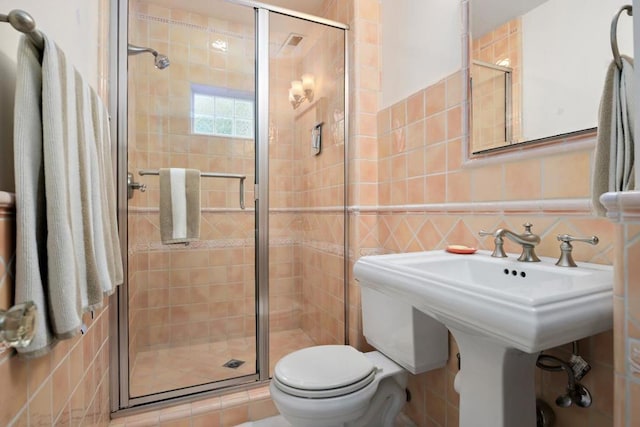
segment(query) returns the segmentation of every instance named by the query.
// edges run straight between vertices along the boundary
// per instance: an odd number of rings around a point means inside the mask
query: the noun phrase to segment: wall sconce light
[[[303,74],[300,80],[295,80],[291,82],[291,86],[289,90],[289,100],[293,108],[296,109],[300,106],[305,99],[312,103],[314,96],[314,89],[315,83],[313,74]]]
[[[5,311],[0,308],[0,346],[15,347],[25,347],[29,345],[35,335],[36,329],[36,316],[37,310],[36,306],[33,302],[29,301],[24,303],[16,305]]]

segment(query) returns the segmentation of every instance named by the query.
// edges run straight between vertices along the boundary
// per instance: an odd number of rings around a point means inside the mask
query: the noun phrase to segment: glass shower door
[[[290,352],[313,345],[345,343],[345,146],[345,29],[278,13],[269,13],[269,20],[269,268],[269,309],[270,373],[279,359]]]
[[[256,380],[255,221],[253,186],[255,171],[255,96],[254,9],[220,1],[210,1],[200,8],[184,1],[132,0],[129,4],[129,43],[136,46],[128,51],[128,169],[135,181],[146,186],[146,192],[134,191],[128,205],[128,333],[129,398],[150,401],[181,394],[178,389],[190,387],[209,389]],[[200,238],[189,244],[166,244],[161,241],[159,213],[162,198],[158,173],[161,168],[189,168],[201,171]],[[166,55],[170,64],[153,62],[162,54]]]

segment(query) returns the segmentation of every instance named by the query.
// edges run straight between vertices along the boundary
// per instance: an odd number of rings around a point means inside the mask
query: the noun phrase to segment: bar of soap
[[[450,245],[446,247],[446,251],[457,254],[472,254],[476,252],[478,250],[475,248],[470,247],[463,245]]]

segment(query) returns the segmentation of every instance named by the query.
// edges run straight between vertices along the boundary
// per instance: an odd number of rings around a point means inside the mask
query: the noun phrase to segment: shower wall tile
[[[254,296],[253,277],[244,273],[253,268],[253,258],[244,259],[244,246],[215,248],[203,247],[186,250],[175,248],[160,251],[147,249],[137,253],[135,259],[146,257],[152,260],[147,268],[136,273],[142,279],[135,284],[138,291],[136,301],[132,305],[133,313],[140,312],[136,325],[138,350],[149,349],[207,341],[214,341],[254,334],[253,320],[254,316],[252,303]],[[210,242],[230,241],[219,238]]]
[[[140,45],[151,45],[159,51],[167,53],[171,60],[171,67],[162,71],[156,70],[151,61],[140,58],[130,61],[129,104],[130,122],[135,128],[129,130],[129,169],[133,171],[144,168],[157,169],[161,167],[188,167],[227,173],[244,173],[247,177],[246,182],[253,182],[253,148],[244,140],[191,135],[190,110],[191,83],[227,86],[240,90],[253,90],[253,73],[246,70],[253,70],[253,44],[245,35],[253,32],[252,26],[234,28],[234,32],[224,33],[226,27],[217,22],[209,23],[207,17],[199,17],[179,9],[171,9],[144,2],[132,2],[131,7],[136,13],[130,23],[131,42]],[[205,203],[212,202],[211,206],[233,208],[238,207],[238,182],[234,180],[204,180],[202,199]],[[157,177],[138,178],[148,186],[148,193],[138,193],[130,202],[131,206],[157,207],[159,186]],[[230,47],[227,52],[217,52],[209,48],[209,38],[223,37]],[[248,208],[253,205],[253,187],[247,184],[245,198]],[[217,68],[209,67],[210,61],[216,61]]]
[[[206,171],[236,173],[240,170],[247,171],[247,182],[253,181],[253,145],[248,141],[191,135],[189,122],[190,82],[231,85],[238,89],[252,89],[252,79],[242,73],[248,63],[244,53],[251,55],[253,43],[242,41],[231,34],[223,38],[231,47],[229,55],[207,49],[210,33],[202,29],[211,26],[211,37],[218,37],[227,25],[177,9],[167,9],[143,2],[136,2],[131,5],[136,11],[151,17],[152,21],[146,21],[140,15],[132,23],[131,34],[133,43],[145,45],[151,41],[156,49],[167,52],[172,60],[171,68],[159,73],[146,61],[131,61],[130,110],[136,131],[130,131],[130,169],[169,167],[191,167]],[[235,271],[245,269],[246,264],[233,265],[230,272],[205,267],[210,258],[216,264],[216,250],[200,250],[184,255],[148,248],[159,241],[157,213],[145,214],[134,213],[130,219],[130,251],[134,259],[150,256],[158,262],[151,269],[134,265],[129,288],[130,305],[131,349],[201,341],[210,336],[220,340],[230,335],[251,333],[253,314],[245,316],[236,309],[230,318],[228,307],[244,306],[245,291],[254,278],[246,280]],[[208,243],[224,242],[240,238],[234,245],[241,249],[245,238],[252,233],[252,221],[228,215],[205,214],[202,218],[201,235]],[[203,179],[203,206],[238,207],[238,182],[231,180]],[[139,178],[149,186],[147,193],[137,193],[130,206],[157,209],[159,201],[159,183],[157,177]],[[212,310],[220,310],[233,326],[220,328],[218,316],[213,315],[208,325],[199,321],[205,305]],[[227,289],[222,294],[216,285],[227,279],[228,273],[243,289],[231,300]],[[253,188],[247,184],[245,198],[248,208],[253,204]],[[246,28],[234,28],[235,33],[250,31]],[[185,335],[181,330],[195,331]]]

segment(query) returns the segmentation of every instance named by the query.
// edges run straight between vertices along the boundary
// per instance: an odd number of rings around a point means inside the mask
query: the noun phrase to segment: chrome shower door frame
[[[110,300],[110,389],[111,411],[123,415],[139,412],[180,402],[187,402],[199,399],[206,395],[214,395],[234,389],[269,380],[269,176],[269,14],[273,12],[344,30],[345,77],[344,82],[345,107],[344,148],[344,322],[345,343],[348,343],[348,268],[349,264],[348,249],[348,219],[347,210],[348,196],[349,108],[349,71],[348,26],[334,21],[258,2],[243,0],[224,0],[230,3],[253,8],[256,16],[255,46],[256,112],[255,122],[256,148],[255,166],[256,258],[256,327],[257,373],[236,378],[138,397],[129,397],[129,359],[128,302],[127,181],[128,75],[127,70],[128,20],[128,0],[110,0],[110,86],[109,105],[111,117],[110,129],[116,140],[114,155],[117,160],[116,168],[119,230],[125,275],[124,282]]]

